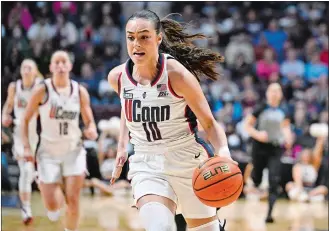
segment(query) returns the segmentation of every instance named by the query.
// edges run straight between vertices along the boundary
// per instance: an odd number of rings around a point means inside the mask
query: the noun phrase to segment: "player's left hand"
[[[84,132],[83,132],[85,137],[90,140],[96,140],[98,136],[98,134],[96,128],[94,127],[89,126],[89,127],[84,130]]]

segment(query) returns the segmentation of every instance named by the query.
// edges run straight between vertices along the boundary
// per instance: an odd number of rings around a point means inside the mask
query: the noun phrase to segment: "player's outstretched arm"
[[[227,138],[225,133],[223,129],[217,122],[214,118],[208,103],[203,93],[200,85],[195,76],[190,72],[181,64],[177,61],[172,59],[168,61],[168,73],[171,85],[176,94],[184,98],[191,109],[194,113],[201,124],[208,137],[215,150],[215,154],[222,156],[230,157],[230,153],[228,147]]]
[[[28,126],[31,119],[34,115],[34,114],[38,113],[38,109],[40,104],[44,101],[44,97],[46,96],[46,89],[45,85],[41,84],[43,85],[38,85],[34,91],[29,101],[25,110],[24,115],[21,122],[21,128],[22,140],[24,148],[24,158],[30,161],[34,160],[33,159],[30,147],[28,134],[29,134],[28,130]]]
[[[90,104],[90,98],[89,94],[86,89],[86,88],[80,85],[79,87],[80,93],[81,114],[85,126],[84,133],[85,137],[91,140],[96,140],[98,136],[96,126],[93,115],[92,110]]]
[[[12,113],[14,106],[15,89],[15,83],[13,82],[9,84],[7,98],[6,100],[2,110],[2,123],[4,127],[7,127],[11,125],[12,121],[11,113]]]
[[[127,160],[128,156],[128,154],[126,150],[129,139],[129,131],[127,126],[126,125],[126,119],[123,110],[121,110],[120,130],[119,133],[118,144],[116,160],[116,166],[114,170],[112,175],[111,184],[113,184],[117,178],[119,178],[120,175],[124,164]],[[111,70],[108,76],[108,81],[110,85],[117,93],[120,97],[120,84],[123,64]]]

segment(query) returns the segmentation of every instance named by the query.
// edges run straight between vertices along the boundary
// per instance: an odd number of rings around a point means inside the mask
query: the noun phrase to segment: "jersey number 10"
[[[147,137],[147,140],[150,142],[158,140],[161,140],[162,138],[161,134],[156,122],[149,122],[147,123],[143,123],[143,127]],[[153,137],[153,141],[152,139]]]
[[[60,135],[68,135],[68,123],[66,122],[62,122],[60,123],[59,124],[59,131]]]

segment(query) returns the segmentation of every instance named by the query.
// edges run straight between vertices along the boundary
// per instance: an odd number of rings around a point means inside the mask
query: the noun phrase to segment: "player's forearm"
[[[24,149],[30,149],[30,147],[28,135],[28,128],[29,120],[24,118],[23,119],[21,125],[21,136]]]
[[[228,147],[228,144],[226,135],[224,129],[214,120],[211,125],[206,129],[205,130],[207,134],[208,138],[208,139],[214,148],[214,151],[216,155],[230,155],[230,154],[227,147]]]
[[[2,110],[2,116],[6,115],[10,115],[12,113],[13,109],[13,105],[7,102],[4,104],[4,106]]]
[[[126,122],[125,116],[122,110],[121,114],[120,129],[120,133],[118,139],[118,152],[126,152],[127,147],[129,139],[129,132]]]

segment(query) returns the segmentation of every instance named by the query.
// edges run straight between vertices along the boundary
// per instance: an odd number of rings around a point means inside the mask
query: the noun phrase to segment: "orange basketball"
[[[238,166],[230,162],[226,158],[217,156],[208,159],[200,164],[198,168],[196,168],[193,175],[192,182],[194,192],[201,202],[209,206],[218,208],[226,206],[237,200],[241,193],[243,188],[243,177],[241,171]]]

